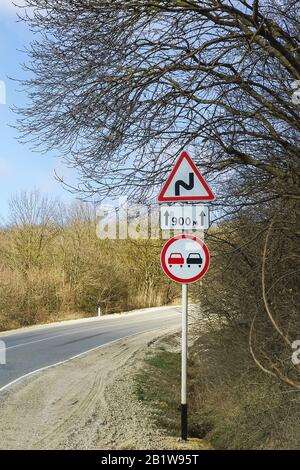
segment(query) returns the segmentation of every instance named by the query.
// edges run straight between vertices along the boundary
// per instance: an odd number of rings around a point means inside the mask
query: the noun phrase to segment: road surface
[[[6,333],[0,337],[6,343],[6,365],[0,365],[0,392],[6,389],[12,384],[31,373],[64,361],[98,347],[120,339],[156,329],[180,326],[180,307],[161,307],[123,315],[107,316],[86,321],[66,322],[56,325],[25,329],[18,332]]]

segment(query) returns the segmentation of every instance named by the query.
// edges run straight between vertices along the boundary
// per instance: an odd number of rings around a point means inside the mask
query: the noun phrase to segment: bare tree
[[[8,222],[10,225],[17,226],[31,225],[38,226],[46,226],[48,227],[56,222],[57,210],[60,204],[59,201],[46,195],[44,197],[37,189],[29,192],[23,191],[12,196],[9,202],[9,217]]]
[[[127,192],[136,199],[143,200],[154,195],[173,162],[176,153],[185,146],[194,145],[198,162],[218,188],[219,202],[230,206],[282,198],[299,198],[299,108],[291,100],[292,82],[300,78],[299,43],[300,22],[297,2],[290,0],[265,1],[171,0],[116,1],[98,0],[25,0],[30,9],[23,16],[33,30],[41,32],[30,48],[31,61],[26,67],[32,75],[24,84],[28,91],[31,103],[22,113],[19,126],[23,136],[46,149],[59,148],[65,159],[80,170],[82,177],[78,190],[88,197],[116,196]]]
[[[10,248],[7,254],[9,257],[11,266],[19,270],[26,276],[30,268],[34,266],[39,266],[42,262],[42,256],[45,249],[57,234],[59,230],[59,226],[57,222],[57,215],[61,206],[58,200],[50,197],[41,195],[38,190],[28,192],[23,191],[11,197],[9,204],[9,217],[8,221],[11,232]]]

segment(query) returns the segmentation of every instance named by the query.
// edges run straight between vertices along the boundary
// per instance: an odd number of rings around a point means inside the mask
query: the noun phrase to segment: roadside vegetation
[[[192,362],[190,374],[192,375],[191,388],[191,395],[192,407],[197,409],[198,423],[202,423],[207,432],[205,436],[211,443],[215,449],[239,449],[243,450],[266,449],[272,450],[279,449],[299,449],[299,425],[300,415],[299,411],[300,397],[296,391],[283,385],[274,377],[267,375],[256,366],[249,353],[247,336],[244,331],[234,330],[230,328],[223,328],[218,331],[214,327],[205,334],[200,334],[192,352]]]
[[[79,203],[67,208],[59,202],[36,192],[20,194],[12,198],[10,205],[10,214],[6,225],[0,230],[0,330],[65,319],[96,315],[99,305],[103,314],[124,311],[139,308],[170,304],[178,296],[179,288],[162,274],[159,261],[159,254],[163,243],[159,240],[102,240],[97,238],[94,212],[91,207]]]
[[[191,372],[196,383],[196,393],[193,397],[199,408],[200,418],[209,423],[209,436],[215,448],[259,449],[299,449],[300,416],[299,411],[300,397],[299,354],[293,357],[299,361],[291,361],[297,347],[292,343],[299,339],[300,325],[299,304],[299,232],[300,228],[297,205],[286,202],[286,206],[279,208],[277,204],[270,205],[267,212],[261,212],[257,219],[255,209],[249,209],[229,222],[222,224],[209,235],[209,245],[213,256],[211,268],[203,284],[203,288],[198,290],[198,296],[208,331],[204,334],[199,325],[199,337],[192,350],[194,364]]]

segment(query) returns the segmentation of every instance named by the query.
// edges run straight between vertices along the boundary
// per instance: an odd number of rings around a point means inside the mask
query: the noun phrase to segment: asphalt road
[[[0,392],[7,388],[10,384],[33,372],[67,360],[90,350],[117,340],[143,332],[170,327],[176,327],[180,325],[180,308],[173,307],[148,309],[138,313],[130,313],[126,315],[97,318],[87,321],[67,322],[57,325],[25,329],[16,332],[0,335],[0,340],[5,341],[6,349],[6,365],[0,365]]]

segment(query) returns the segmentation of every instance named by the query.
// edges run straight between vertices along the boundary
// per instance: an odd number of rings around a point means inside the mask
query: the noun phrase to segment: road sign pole
[[[186,441],[187,440],[188,430],[187,403],[187,364],[188,342],[188,284],[182,284],[182,340],[181,363],[181,438]]]
[[[171,206],[163,206],[160,211],[160,226],[162,230],[182,230],[182,234],[171,238],[164,246],[161,253],[161,265],[166,275],[174,281],[182,284],[182,339],[181,362],[181,436],[183,440],[187,440],[188,433],[187,390],[188,314],[188,284],[200,280],[205,274],[209,266],[210,258],[208,249],[203,241],[199,237],[184,234],[184,230],[209,228],[209,210],[207,206]],[[207,202],[214,201],[215,197],[211,189],[186,151],[182,151],[174,167],[159,194],[157,199],[159,203],[168,202]]]

